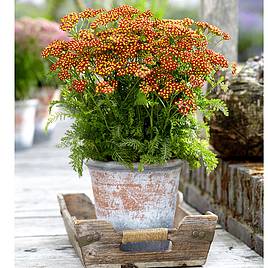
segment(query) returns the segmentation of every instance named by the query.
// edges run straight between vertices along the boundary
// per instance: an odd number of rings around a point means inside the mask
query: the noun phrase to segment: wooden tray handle
[[[125,244],[131,242],[135,242],[152,241],[167,240],[168,238],[168,229],[166,228],[157,228],[153,229],[149,229],[131,230],[126,230],[122,232],[123,236],[122,237],[122,244]]]

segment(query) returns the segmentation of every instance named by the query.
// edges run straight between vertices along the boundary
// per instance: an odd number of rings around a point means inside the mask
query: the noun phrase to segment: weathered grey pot
[[[149,165],[145,167],[143,172],[138,172],[138,164],[134,164],[134,172],[124,166],[116,162],[108,162],[90,161],[87,163],[91,177],[97,218],[111,222],[116,230],[153,228],[168,228],[173,227],[174,218],[176,206],[176,201],[179,182],[179,178],[183,162],[180,160],[172,160],[164,165]]]
[[[15,150],[19,150],[26,149],[31,147],[33,143],[34,132],[35,126],[35,118],[36,108],[38,103],[38,99],[28,99],[30,100],[16,101],[15,104]]]

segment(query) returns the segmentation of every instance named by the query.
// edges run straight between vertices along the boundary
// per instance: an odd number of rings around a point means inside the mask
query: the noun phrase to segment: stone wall
[[[209,210],[218,215],[220,224],[231,233],[243,241],[250,247],[263,256],[263,192],[264,188],[263,167],[263,163],[256,163],[256,161],[263,162],[263,99],[264,83],[263,79],[264,65],[264,60],[263,56],[257,56],[248,60],[238,74],[230,81],[229,88],[227,92],[216,91],[214,97],[220,98],[226,102],[230,115],[226,117],[219,113],[209,122],[210,130],[210,143],[219,158],[219,164],[216,170],[207,175],[204,167],[191,171],[185,163],[180,186],[186,202],[193,206],[201,212]]]
[[[242,163],[220,160],[217,169],[207,175],[204,167],[191,171],[186,163],[184,167],[180,183],[180,189],[184,194],[184,200],[203,213],[209,210],[218,215],[220,223],[222,227],[241,240],[261,255],[263,255],[263,192],[264,188],[263,163],[252,163],[246,162]]]

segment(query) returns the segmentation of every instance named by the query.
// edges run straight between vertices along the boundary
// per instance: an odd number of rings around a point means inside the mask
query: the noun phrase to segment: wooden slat
[[[21,268],[27,268],[31,267],[36,268],[42,267],[57,268],[61,267],[68,268],[81,268],[83,267],[80,261],[73,248],[70,244],[66,235],[62,236],[56,236],[34,237],[28,237],[16,238],[15,243],[16,267]]]
[[[170,266],[189,266],[204,265],[214,233],[217,220],[217,216],[211,213],[208,215],[190,215],[178,206],[177,209],[183,211],[180,213],[176,213],[177,217],[182,216],[176,221],[179,223],[178,227],[169,230],[168,238],[172,243],[172,249],[164,252],[125,252],[120,250],[120,245],[122,241],[122,232],[116,232],[111,224],[107,222],[95,219],[95,212],[92,216],[89,210],[95,210],[89,199],[83,194],[68,194],[66,195],[58,195],[58,198],[66,228],[71,242],[81,257],[87,267],[97,264],[125,264],[130,263],[134,264],[142,262],[147,263],[154,262],[159,262],[163,267]],[[83,237],[87,237],[90,244],[86,246],[79,246],[77,242]],[[99,234],[97,240],[93,239],[95,234]],[[78,209],[83,204],[83,208]],[[202,237],[199,235],[203,233]]]
[[[65,267],[70,268],[81,268],[83,267],[68,240],[67,235],[61,235],[57,236],[44,236],[15,238],[16,251],[15,252],[18,265],[15,267],[24,268],[46,267],[53,268]],[[262,268],[264,267],[262,258],[239,240],[223,230],[216,230],[215,236],[213,241],[211,247],[207,261],[203,268]]]
[[[17,220],[18,219],[21,218],[39,218],[56,217],[60,217],[60,212],[58,208],[55,208],[54,206],[50,209],[39,209],[17,210],[15,211]]]
[[[15,237],[22,237],[41,236],[58,235],[62,235],[66,234],[66,231],[65,231],[63,222],[61,217],[47,217],[45,218],[16,218],[15,221]]]

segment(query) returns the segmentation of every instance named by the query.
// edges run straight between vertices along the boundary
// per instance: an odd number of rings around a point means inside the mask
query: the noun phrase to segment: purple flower
[[[245,12],[240,12],[239,22],[241,30],[248,31],[262,31],[263,25],[263,21],[262,17],[258,14],[251,12],[247,12],[243,11]]]

